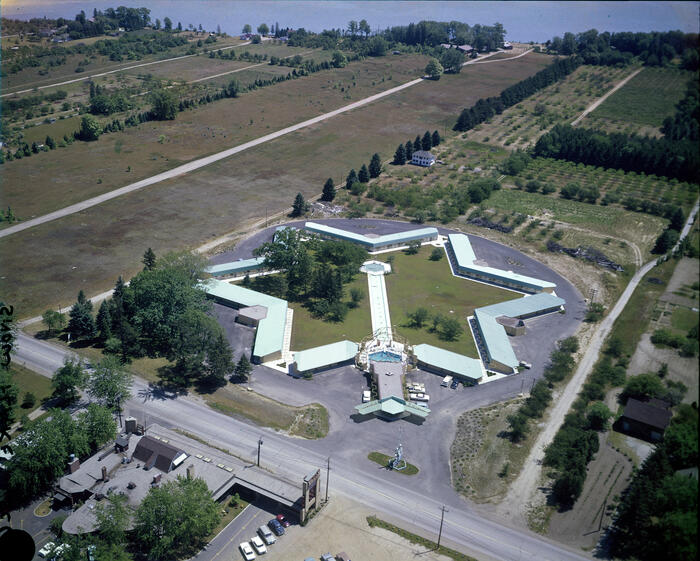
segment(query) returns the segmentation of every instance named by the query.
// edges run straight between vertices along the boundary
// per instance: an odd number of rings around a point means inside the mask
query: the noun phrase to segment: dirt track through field
[[[634,72],[626,77],[605,94],[586,108],[581,115],[578,116],[571,124],[572,128],[576,126],[589,114],[599,106],[610,96],[621,88],[641,71],[643,71],[641,67]]]

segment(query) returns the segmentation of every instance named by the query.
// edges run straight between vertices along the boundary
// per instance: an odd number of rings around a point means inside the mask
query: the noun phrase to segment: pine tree
[[[351,169],[346,179],[346,183],[345,188],[348,190],[350,190],[353,184],[357,182],[358,182],[358,176],[355,170]]]
[[[144,264],[144,270],[151,270],[155,267],[156,261],[156,255],[150,247],[145,251],[142,261]]]
[[[370,162],[369,169],[369,174],[371,178],[375,178],[379,176],[381,172],[381,160],[379,154],[375,153],[372,157]]]
[[[406,161],[411,161],[414,150],[413,144],[411,140],[408,140],[405,145],[405,153]]]
[[[425,151],[429,151],[432,147],[432,139],[431,134],[427,131],[426,131],[422,139],[421,145],[423,150]]]
[[[367,183],[369,181],[370,177],[369,172],[367,166],[363,164],[358,175],[358,178],[359,182],[363,183]]]
[[[422,146],[422,141],[420,135],[418,135],[415,139],[413,143],[414,151],[419,151],[423,149]]]
[[[332,178],[328,178],[324,185],[321,200],[330,202],[335,198],[336,194],[335,186]]]
[[[404,165],[406,162],[406,154],[405,149],[403,144],[400,144],[397,148],[394,157],[393,163],[396,165]]]
[[[435,130],[432,135],[432,143],[433,147],[438,146],[441,142],[441,138],[438,131],[436,130]]]
[[[110,310],[111,306],[106,299],[102,303],[98,311],[96,321],[96,325],[99,339],[104,342],[112,336],[112,332],[111,328],[112,320]]]
[[[303,215],[306,211],[306,202],[302,194],[298,192],[293,203],[293,207],[291,217],[297,217]]]
[[[92,303],[86,299],[82,290],[79,293],[77,302],[73,306],[70,311],[69,316],[70,317],[67,330],[71,336],[77,339],[84,338],[92,339],[96,334],[96,330],[95,323],[92,316]]]
[[[245,354],[242,354],[238,362],[235,367],[234,374],[239,380],[243,381],[247,381],[249,375],[252,370],[252,367],[250,363]]]
[[[52,150],[56,148],[56,144],[54,139],[50,136],[47,135],[46,140],[45,138],[45,143],[48,148]]]

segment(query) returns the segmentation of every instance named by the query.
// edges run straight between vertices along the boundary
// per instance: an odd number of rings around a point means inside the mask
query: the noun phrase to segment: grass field
[[[588,127],[598,128],[608,131],[618,131],[646,133],[649,128],[658,130],[666,117],[672,116],[675,112],[675,105],[685,94],[687,81],[694,77],[693,73],[671,68],[649,68],[644,69],[619,90],[612,95],[587,117],[581,125]]]
[[[150,245],[159,254],[171,249],[192,248],[225,232],[245,231],[254,221],[287,208],[297,191],[307,196],[318,194],[327,176],[342,180],[351,166],[357,168],[376,151],[388,159],[398,143],[425,131],[451,126],[461,108],[498,91],[546,66],[548,58],[527,56],[513,61],[465,68],[459,75],[444,76],[439,82],[426,82],[375,103],[282,138],[203,169],[0,241],[0,258],[6,265],[0,287],[7,300],[16,304],[23,318],[45,310],[49,306],[70,304],[81,287],[90,295],[113,285],[118,274],[128,278],[140,269],[141,254]],[[16,214],[29,216],[104,192],[200,156],[276,130],[293,118],[294,123],[346,103],[345,93],[332,88],[340,80],[350,86],[353,74],[358,85],[349,91],[353,101],[416,77],[426,65],[422,57],[405,56],[352,63],[348,67],[285,83],[179,115],[174,122],[146,124],[128,132],[103,136],[98,142],[72,145],[63,156],[60,150],[3,166],[5,202],[24,209]],[[326,89],[312,87],[317,79]],[[162,145],[157,141],[162,133],[166,138]],[[318,97],[309,93],[322,90]]]
[[[513,299],[518,296],[512,292],[453,276],[447,258],[443,257],[440,261],[432,261],[428,258],[432,250],[432,246],[425,246],[415,255],[407,255],[403,253],[393,253],[395,258],[392,267],[394,272],[386,277],[387,291],[392,322],[399,334],[406,338],[412,345],[426,343],[474,358],[480,358],[465,318],[472,315],[475,308]],[[447,341],[439,338],[438,333],[430,331],[427,325],[421,329],[408,327],[407,314],[419,307],[427,308],[432,316],[437,314],[458,319],[464,331],[455,341]]]
[[[23,415],[28,413],[37,407],[52,394],[51,379],[36,373],[18,364],[11,363],[10,372],[13,381],[17,386],[19,390],[17,403],[14,408],[16,420],[20,420]],[[33,394],[36,398],[36,402],[34,406],[30,408],[23,408],[22,403],[27,393]]]
[[[673,328],[685,334],[692,328],[698,325],[699,317],[698,312],[687,308],[679,307],[675,307],[671,317],[671,324]]]
[[[585,108],[634,70],[629,68],[622,68],[591,66],[580,67],[566,78],[544,89],[466,133],[466,137],[472,140],[508,147],[512,149],[533,146],[540,136],[556,124],[572,122]]]

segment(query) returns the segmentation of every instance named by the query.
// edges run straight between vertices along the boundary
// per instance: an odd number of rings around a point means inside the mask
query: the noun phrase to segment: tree
[[[671,250],[675,245],[679,238],[679,232],[675,230],[671,229],[665,229],[662,233],[657,239],[654,247],[652,250],[652,254],[664,254]]]
[[[252,28],[250,24],[245,24],[242,29],[242,33],[245,34],[249,34],[252,32]]]
[[[231,79],[226,87],[226,95],[231,98],[237,98],[242,90],[240,83],[235,79]]]
[[[526,417],[520,413],[516,413],[508,416],[507,421],[510,427],[510,437],[513,442],[520,442],[527,434],[529,429],[527,416]]]
[[[46,140],[45,138],[45,143],[48,148],[52,150],[56,148],[56,143],[54,139],[50,136],[47,135]]]
[[[252,370],[252,366],[249,361],[245,354],[242,354],[240,358],[235,367],[234,374],[237,379],[244,382],[248,380],[249,375]]]
[[[447,317],[441,322],[440,327],[440,338],[449,341],[453,341],[459,338],[459,336],[463,333],[463,329],[459,321],[455,318],[451,317]]]
[[[406,154],[405,149],[403,144],[400,144],[397,148],[394,157],[393,164],[398,165],[404,165],[406,162]]]
[[[204,480],[179,477],[174,481],[169,481],[158,487],[151,488],[136,512],[134,532],[136,540],[149,559],[156,561],[161,559],[183,557],[199,549],[205,539],[216,526],[219,520],[219,507],[213,499]]]
[[[105,342],[112,336],[112,327],[111,306],[109,302],[106,300],[101,303],[96,320],[97,336],[100,341]]]
[[[434,248],[431,253],[429,257],[430,261],[438,261],[442,259],[444,255],[444,251],[442,249],[438,248]]]
[[[603,304],[594,302],[590,302],[584,321],[591,323],[597,322],[601,320],[605,312],[605,308]]]
[[[330,202],[335,198],[336,194],[335,186],[332,178],[328,178],[324,185],[322,193],[321,200]]]
[[[263,36],[267,35],[269,32],[269,28],[266,23],[261,23],[257,28],[258,33]]]
[[[181,22],[178,22],[177,29],[178,32],[182,32],[183,28]]]
[[[434,147],[438,146],[441,142],[441,138],[438,131],[436,129],[432,134],[431,140],[432,142],[432,146]]]
[[[363,183],[367,183],[370,179],[370,175],[367,166],[363,164],[358,174],[358,178],[359,182]]]
[[[298,192],[293,203],[291,216],[294,217],[302,216],[307,210],[307,204],[302,194]]]
[[[71,358],[66,358],[63,365],[53,375],[51,384],[53,388],[53,396],[60,400],[64,404],[69,405],[77,401],[79,394],[79,390],[84,387],[86,379],[86,375],[82,361]]]
[[[114,493],[109,493],[106,499],[98,503],[95,509],[95,515],[97,522],[96,527],[101,543],[110,546],[116,546],[123,547],[126,541],[126,532],[129,528],[133,514],[132,510],[128,507],[128,499],[126,495]]]
[[[411,161],[414,150],[413,142],[409,139],[405,144],[405,149],[406,161]],[[419,150],[420,148],[421,147],[416,148]]]
[[[86,338],[93,338],[96,334],[96,329],[94,320],[92,316],[92,303],[86,299],[82,290],[78,293],[78,299],[69,312],[69,320],[67,328],[68,333],[75,339]]]
[[[350,33],[352,37],[354,37],[358,30],[358,25],[357,21],[353,20],[351,20],[348,24],[348,30]]]
[[[159,30],[161,26],[161,24],[160,19],[156,18],[154,25],[154,29],[157,30]]]
[[[94,403],[90,403],[86,411],[79,413],[77,421],[77,428],[85,435],[92,450],[97,450],[104,444],[115,437],[117,426],[111,411],[107,408]]]
[[[463,53],[457,49],[448,49],[443,52],[440,58],[440,62],[446,73],[456,74],[460,72],[461,70],[464,57]]]
[[[54,310],[46,310],[42,316],[42,319],[47,328],[49,332],[49,336],[53,334],[54,330],[59,329],[59,330],[63,329],[66,323],[64,315]]]
[[[93,141],[98,139],[102,132],[102,128],[98,121],[92,115],[84,115],[81,120],[81,124],[79,134],[80,139],[86,141]]]
[[[364,34],[365,36],[366,37],[370,35],[371,29],[368,23],[365,19],[361,19],[358,25],[358,31]]]
[[[209,384],[216,385],[223,384],[225,380],[225,376],[234,369],[233,354],[230,346],[223,331],[221,329],[212,342],[207,351],[206,368],[207,366],[207,375],[205,379]]]
[[[436,58],[431,58],[425,68],[425,74],[431,79],[435,80],[439,80],[444,70],[442,65],[440,63]]]
[[[348,190],[350,190],[353,184],[359,181],[358,176],[355,170],[351,169],[346,179],[346,183],[345,188]]]
[[[597,401],[590,406],[587,413],[587,421],[592,430],[601,431],[608,430],[608,420],[613,414],[603,402]]]
[[[421,245],[420,241],[416,240],[411,240],[408,244],[407,248],[405,249],[405,253],[409,255],[413,255],[417,254],[420,249]]]
[[[432,147],[432,138],[431,134],[427,131],[426,131],[423,137],[421,142],[421,146],[424,151],[429,151]]]
[[[150,247],[144,253],[142,261],[144,265],[145,270],[153,270],[156,264],[156,255]]]
[[[350,290],[351,303],[351,307],[355,308],[358,307],[360,302],[364,299],[365,295],[364,291],[359,288],[355,287]]]
[[[0,433],[3,439],[15,420],[15,408],[19,393],[19,387],[13,382],[11,374],[3,369],[0,369]]]
[[[377,57],[384,56],[388,48],[388,43],[383,37],[379,36],[373,36],[369,41],[367,47],[367,54],[370,56]]]
[[[579,344],[578,339],[574,336],[570,336],[570,337],[563,339],[558,342],[558,346],[559,350],[571,354],[577,352],[579,348]]]
[[[375,178],[379,176],[381,172],[382,166],[380,157],[378,153],[375,153],[372,157],[369,166],[369,172],[370,178]]]
[[[635,399],[646,400],[650,398],[662,396],[664,389],[662,382],[655,373],[645,373],[634,376],[630,376],[619,398],[624,402],[630,397]]]
[[[570,507],[580,495],[585,479],[585,467],[583,473],[579,470],[574,469],[564,471],[558,475],[552,487],[552,495],[557,503],[565,507]]]
[[[410,327],[422,328],[427,322],[430,316],[429,312],[425,307],[420,307],[412,312],[407,313]]]
[[[334,68],[344,68],[347,64],[347,58],[342,52],[338,51],[333,51],[332,56],[331,63]]]
[[[151,109],[151,113],[154,120],[174,120],[178,110],[178,101],[175,96],[170,90],[161,89],[155,91],[150,94],[150,100],[152,105]]]
[[[163,22],[164,26],[164,30],[168,32],[172,31],[172,21],[169,17],[165,17]]]
[[[110,409],[113,409],[126,400],[131,394],[130,389],[133,382],[133,374],[122,365],[118,357],[112,356],[106,356],[96,365],[93,371],[89,374],[86,386],[87,392],[91,397]]]

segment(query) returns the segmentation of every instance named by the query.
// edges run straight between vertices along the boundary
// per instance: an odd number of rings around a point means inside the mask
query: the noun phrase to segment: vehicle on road
[[[55,543],[53,542],[48,542],[39,550],[38,555],[43,558],[44,558],[56,548]]]
[[[267,549],[261,538],[256,535],[250,541],[257,554],[260,555],[267,553]]]
[[[442,381],[441,384],[442,387],[447,387],[452,383],[453,377],[448,375],[449,376],[445,376]]]
[[[256,557],[249,543],[248,542],[244,542],[239,545],[239,548],[243,556],[246,561],[253,561]]]
[[[260,526],[257,531],[260,536],[267,545],[271,545],[275,543],[276,539],[275,537],[268,527],[264,526]]]
[[[520,361],[519,364],[522,368],[526,369],[530,369],[532,368],[532,364],[528,362],[524,361]]]
[[[278,519],[273,519],[268,522],[268,526],[276,536],[279,536],[284,535],[285,531],[282,525],[276,520]]]
[[[290,523],[283,514],[279,514],[276,516],[276,520],[285,528],[290,526]]]
[[[451,389],[457,389],[457,388],[459,384],[458,380],[454,379],[451,384]]]
[[[370,390],[364,390],[362,396],[362,403],[366,403],[370,401],[371,399],[371,394]]]

